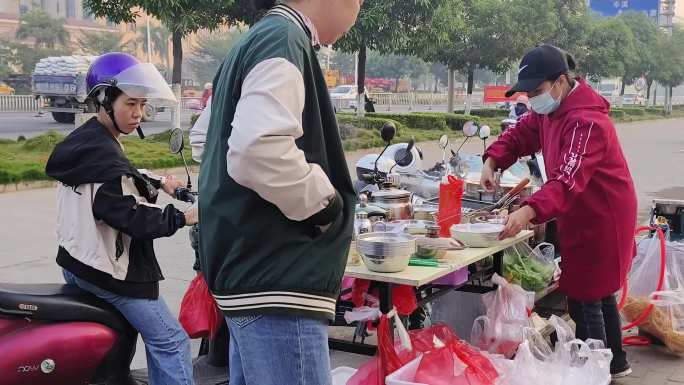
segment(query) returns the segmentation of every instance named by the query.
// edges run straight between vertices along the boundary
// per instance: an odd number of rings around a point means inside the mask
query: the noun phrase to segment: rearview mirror
[[[446,149],[449,143],[449,139],[447,135],[442,135],[439,139],[439,146],[442,150]]]
[[[467,121],[464,125],[463,128],[463,132],[466,137],[472,137],[476,135],[478,131],[478,127],[475,122],[471,121]]]
[[[381,129],[381,137],[386,144],[389,144],[392,140],[396,134],[396,129],[395,125],[391,122],[386,122]]]
[[[481,127],[479,131],[479,136],[482,140],[486,140],[491,134],[491,129],[489,126],[485,125]]]
[[[171,131],[169,143],[169,151],[173,154],[178,154],[182,152],[184,147],[184,143],[183,130],[177,128]]]

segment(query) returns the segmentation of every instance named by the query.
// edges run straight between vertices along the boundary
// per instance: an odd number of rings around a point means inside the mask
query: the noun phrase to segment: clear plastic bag
[[[610,362],[613,356],[609,349],[604,349],[602,341],[591,340],[584,342],[575,338],[571,328],[565,321],[553,315],[549,321],[555,328],[558,335],[558,340],[555,349],[551,348],[541,335],[536,330],[529,328],[524,329],[525,340],[521,344],[513,361],[506,360],[502,357],[494,357],[494,363],[504,376],[505,380],[500,384],[507,385],[526,385],[533,384],[556,385],[607,385],[610,381]]]
[[[555,262],[555,249],[553,245],[548,243],[543,243],[532,249],[528,244],[523,242],[510,247],[504,252],[504,267],[503,274],[507,281],[519,285],[526,290],[537,292],[546,289],[554,280],[556,275],[557,265]]]
[[[684,265],[684,243],[665,241],[665,273],[662,287],[658,291],[658,286],[661,275],[661,241],[658,236],[640,240],[637,246],[637,253],[634,259],[628,278],[628,288],[627,297],[621,310],[623,317],[630,322],[638,322],[644,320],[638,326],[642,330],[660,339],[672,353],[684,355]]]
[[[495,274],[491,281],[498,286],[496,291],[488,293],[483,296],[483,301],[487,309],[486,315],[475,319],[471,333],[471,343],[477,347],[490,353],[501,354],[507,357],[512,357],[523,340],[522,330],[529,325],[529,314],[534,305],[534,293],[523,290],[520,286],[508,283],[505,279]]]

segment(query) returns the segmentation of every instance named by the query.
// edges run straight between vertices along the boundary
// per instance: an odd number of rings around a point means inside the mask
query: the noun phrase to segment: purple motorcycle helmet
[[[92,62],[86,77],[86,82],[88,97],[104,109],[112,120],[116,129],[121,132],[114,118],[113,105],[115,92],[113,92],[115,88],[132,98],[144,99],[156,106],[165,105],[173,105],[177,102],[173,93],[165,80],[154,66],[150,63],[141,63],[134,57],[128,54],[119,52],[114,52],[101,55]],[[137,128],[139,135],[143,137],[141,129]]]
[[[115,76],[127,69],[139,64],[139,61],[134,57],[126,53],[114,52],[102,55],[93,61],[90,66],[86,79],[88,96],[93,97],[95,92],[97,92],[103,87],[115,86],[116,83]]]

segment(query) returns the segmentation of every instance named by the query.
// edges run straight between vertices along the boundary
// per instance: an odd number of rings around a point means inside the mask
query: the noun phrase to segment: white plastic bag
[[[508,283],[505,279],[496,274],[492,277],[492,282],[498,286],[496,291],[488,293],[483,296],[483,301],[487,309],[487,314],[475,319],[471,333],[471,343],[475,346],[490,353],[501,354],[507,357],[512,357],[523,339],[522,329],[529,326],[529,314],[534,305],[534,293],[523,290],[520,286]]]
[[[575,339],[570,327],[565,321],[553,315],[549,321],[556,329],[558,340],[555,349],[551,348],[536,330],[527,327],[524,332],[525,340],[521,344],[513,361],[498,357],[493,358],[496,367],[503,372],[503,380],[500,385],[526,385],[533,384],[556,385],[607,385],[610,381],[610,363],[613,354],[608,349],[604,349],[602,341],[590,340],[586,342]]]
[[[344,318],[348,325],[349,324],[359,321],[374,321],[380,318],[382,313],[379,309],[374,307],[363,306],[361,307],[355,308],[351,311],[345,311]]]
[[[684,243],[680,242],[666,242],[666,256],[667,260],[666,283],[662,291],[653,292],[649,298],[654,305],[663,309],[669,314],[672,325],[672,331],[679,334],[684,334],[684,266]]]
[[[641,330],[653,335],[662,341],[670,351],[676,354],[684,355],[684,267],[684,244],[676,242],[665,241],[665,274],[662,287],[658,291],[658,285],[661,275],[661,241],[658,236],[640,240],[637,246],[637,254],[633,261],[631,270],[628,277],[628,291],[624,306],[621,310],[624,317],[627,321],[644,320],[638,325]],[[648,314],[644,319],[643,314]]]

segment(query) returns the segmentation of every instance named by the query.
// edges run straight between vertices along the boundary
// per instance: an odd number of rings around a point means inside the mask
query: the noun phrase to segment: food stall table
[[[487,248],[467,248],[463,250],[454,250],[448,251],[445,257],[440,260],[441,267],[408,266],[405,270],[395,273],[382,273],[370,271],[363,263],[355,266],[347,266],[345,270],[345,276],[353,278],[369,280],[375,282],[379,292],[380,311],[386,315],[392,308],[392,285],[404,285],[419,287],[426,285],[436,280],[489,257],[494,255],[494,266],[497,273],[501,275],[503,263],[503,250],[516,244],[526,241],[533,236],[533,231],[525,230],[514,237],[501,241],[495,246]],[[375,350],[373,346],[334,339],[330,339],[329,344],[331,349],[360,354],[372,355]],[[442,294],[446,293],[450,290],[443,290]]]

